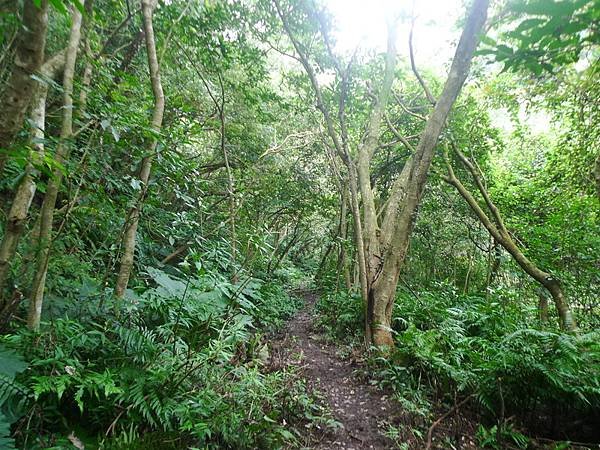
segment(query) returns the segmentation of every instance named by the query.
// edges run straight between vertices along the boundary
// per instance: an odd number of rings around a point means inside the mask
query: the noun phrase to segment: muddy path
[[[394,447],[394,443],[383,435],[381,420],[393,412],[394,406],[385,394],[361,380],[354,372],[358,367],[356,363],[349,359],[345,359],[338,355],[338,348],[327,341],[316,324],[314,308],[317,297],[315,293],[304,293],[305,305],[271,343],[271,364],[278,366],[294,365],[299,366],[310,390],[318,392],[340,427],[310,436],[310,449],[389,449]]]

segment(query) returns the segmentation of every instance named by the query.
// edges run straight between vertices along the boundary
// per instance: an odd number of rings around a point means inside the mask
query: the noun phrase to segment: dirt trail
[[[273,364],[278,365],[292,364],[301,366],[309,388],[316,390],[322,395],[334,417],[342,426],[321,436],[314,436],[317,442],[309,448],[316,449],[388,449],[393,447],[392,441],[383,436],[378,423],[393,410],[393,405],[385,395],[361,381],[353,373],[358,366],[351,361],[342,359],[337,353],[337,349],[334,345],[327,343],[323,335],[315,324],[314,306],[317,295],[305,294],[306,304],[288,324],[284,331],[272,343],[271,359]]]

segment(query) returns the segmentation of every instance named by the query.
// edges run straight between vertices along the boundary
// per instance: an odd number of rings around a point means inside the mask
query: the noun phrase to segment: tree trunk
[[[414,153],[393,185],[380,232],[381,261],[370,284],[369,300],[373,302],[373,313],[370,322],[373,338],[372,343],[378,347],[387,347],[393,345],[391,330],[391,316],[399,274],[407,253],[417,208],[423,194],[429,169],[436,145],[449,113],[469,73],[471,62],[487,17],[488,0],[475,0],[468,17],[455,53],[450,70],[441,95],[427,120],[426,125]]]
[[[49,256],[52,238],[52,229],[57,196],[62,182],[63,172],[59,169],[55,169],[49,181],[40,214],[40,230],[37,255],[36,269],[30,294],[30,305],[27,323],[30,328],[37,329],[39,325],[42,308],[46,276],[49,260]],[[59,143],[54,158],[57,163],[64,166],[69,154],[69,141],[73,134],[73,81],[76,61],[81,35],[81,29],[82,15],[78,8],[72,6],[72,22],[69,40],[65,57],[65,65],[63,77],[63,119]]]
[[[48,83],[38,83],[33,99],[31,113],[31,134],[30,145],[33,151],[30,151],[28,162],[25,168],[25,173],[17,187],[5,227],[5,232],[0,247],[0,310],[5,300],[4,291],[11,263],[16,252],[18,243],[23,233],[31,204],[37,188],[36,181],[37,174],[32,159],[42,162],[44,154],[44,146],[43,142],[45,125],[45,114]],[[41,71],[42,75],[48,78],[54,78],[59,70],[65,63],[65,53],[61,52],[43,64]]]
[[[600,202],[600,154],[599,154],[595,161],[594,172],[594,176],[596,184],[596,191],[599,202]]]
[[[548,323],[548,300],[546,291],[544,289],[540,288],[537,293],[538,293],[538,310],[539,318],[542,323]]]
[[[349,267],[348,267],[346,247],[346,241],[348,234],[347,206],[348,202],[348,190],[346,186],[342,185],[343,192],[341,193],[340,222],[340,238],[337,268],[337,283],[339,289],[339,275],[343,272],[345,287],[349,293],[352,289],[352,285]]]
[[[48,0],[41,0],[40,7],[35,6],[34,0],[24,0],[23,21],[17,44],[13,70],[0,99],[0,176],[2,175],[7,158],[6,152],[11,146],[17,134],[21,129],[25,115],[35,91],[36,81],[32,77],[40,68],[44,59],[46,37]]]
[[[383,81],[370,114],[366,130],[366,137],[360,146],[356,163],[349,155],[344,109],[347,86],[348,70],[343,71],[339,62],[334,55],[325,31],[321,29],[326,47],[334,62],[337,74],[341,77],[341,91],[338,108],[339,133],[327,105],[315,71],[307,56],[307,47],[299,42],[279,1],[274,3],[285,30],[308,76],[316,98],[317,107],[323,114],[327,133],[336,152],[347,167],[354,225],[356,253],[361,283],[361,292],[365,305],[365,336],[367,345],[388,346],[393,343],[390,326],[392,306],[399,273],[407,251],[415,213],[423,192],[434,149],[449,112],[457,97],[469,71],[471,61],[487,16],[488,0],[475,0],[472,7],[455,54],[450,71],[441,96],[428,120],[418,145],[402,173],[394,183],[382,225],[379,225],[370,178],[370,164],[372,156],[378,147],[381,133],[380,127],[395,74],[395,32],[392,28],[388,34],[388,42]],[[358,196],[359,189],[364,210],[361,218]]]
[[[130,209],[125,222],[125,230],[122,243],[123,251],[119,272],[114,291],[115,296],[119,299],[123,297],[127,287],[134,261],[135,243],[141,208],[146,194],[154,155],[159,141],[154,139],[148,149],[148,155],[142,159],[139,178],[143,185],[141,194],[135,205]],[[146,46],[150,76],[154,98],[154,108],[151,126],[156,133],[160,132],[162,124],[165,103],[156,51],[152,19],[153,11],[155,4],[150,0],[142,0],[142,12]]]
[[[449,158],[446,151],[445,157],[448,175],[444,180],[455,187],[459,193],[463,197],[480,221],[492,236],[513,258],[518,265],[529,275],[549,292],[553,299],[559,316],[560,326],[565,330],[573,331],[577,329],[577,325],[559,281],[550,274],[540,269],[536,264],[529,260],[517,245],[506,228],[498,209],[491,199],[474,165],[454,145],[454,150],[461,162],[470,173],[473,178],[478,189],[484,199],[486,205],[492,215],[494,223],[488,216],[471,193],[455,175]]]
[[[495,281],[498,276],[498,273],[500,268],[502,255],[500,247],[498,242],[492,237],[492,244],[488,256],[488,274],[486,278],[486,293]]]
[[[220,105],[218,105],[220,126],[220,144],[227,176],[227,189],[229,201],[230,228],[231,264],[231,279],[233,283],[237,282],[236,256],[237,250],[236,246],[237,242],[235,213],[236,207],[236,203],[234,191],[234,179],[229,160],[229,155],[226,146],[225,117],[225,93],[223,80],[219,74],[220,94],[221,98]]]

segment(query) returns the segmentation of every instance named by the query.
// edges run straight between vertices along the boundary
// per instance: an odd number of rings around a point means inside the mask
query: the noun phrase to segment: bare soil
[[[341,357],[336,346],[330,344],[315,326],[313,309],[316,298],[315,294],[305,293],[306,304],[287,325],[271,344],[270,365],[277,367],[292,365],[300,366],[310,390],[319,394],[339,425],[333,429],[310,432],[311,449],[330,449],[334,450],[347,449],[387,449],[394,448],[394,443],[383,434],[381,419],[393,416],[397,408],[385,393],[367,384],[354,373],[358,366],[355,361]]]

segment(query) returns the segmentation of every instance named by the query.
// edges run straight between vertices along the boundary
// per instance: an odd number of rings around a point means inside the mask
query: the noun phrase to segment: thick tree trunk
[[[366,137],[359,149],[356,163],[350,156],[344,117],[348,71],[343,71],[331,48],[326,32],[321,30],[328,51],[342,80],[338,109],[339,133],[327,105],[315,71],[308,58],[305,47],[300,43],[289,24],[287,13],[276,0],[275,6],[288,36],[309,78],[315,94],[318,108],[323,115],[327,132],[335,150],[348,168],[351,207],[354,221],[356,253],[361,283],[361,293],[366,305],[365,320],[366,343],[381,346],[390,346],[392,342],[390,323],[394,295],[399,273],[407,250],[415,212],[423,192],[434,149],[449,112],[457,97],[469,71],[471,61],[487,16],[488,0],[474,0],[473,4],[454,57],[448,78],[441,96],[428,120],[420,141],[406,168],[394,184],[382,226],[379,227],[370,178],[370,161],[377,148],[381,132],[380,127],[395,73],[395,48],[394,30],[390,30],[383,81],[367,124]],[[359,190],[363,204],[363,216],[361,216],[358,198]]]
[[[363,205],[363,215],[365,258],[370,285],[377,275],[377,270],[380,264],[380,248],[378,234],[379,229],[374,196],[371,186],[371,173],[370,166],[371,160],[379,144],[383,119],[395,76],[396,62],[396,31],[393,25],[388,31],[388,41],[383,81],[372,111],[370,115],[364,142],[360,147],[356,164],[359,188]]]
[[[11,263],[16,251],[18,243],[24,230],[30,206],[35,194],[36,188],[35,177],[33,165],[29,162],[25,169],[25,173],[17,188],[7,220],[4,235],[0,247],[0,309],[4,302],[4,291]],[[47,85],[40,85],[34,98],[34,103],[31,114],[32,126],[32,142],[35,138],[37,142],[32,144],[38,154],[43,157],[43,145],[39,139],[43,139],[44,135],[45,113],[45,108],[47,93]]]
[[[55,169],[47,187],[40,214],[40,230],[36,260],[36,269],[30,294],[30,305],[27,324],[31,329],[38,329],[41,315],[52,237],[52,228],[57,197],[62,182],[63,172],[59,169]],[[68,46],[66,50],[63,80],[63,116],[60,140],[54,158],[57,163],[63,166],[68,158],[69,150],[69,141],[73,134],[73,81],[77,56],[81,35],[81,29],[82,15],[78,8],[72,6],[72,22]]]
[[[36,81],[32,77],[40,68],[43,63],[46,39],[48,0],[41,0],[41,4],[38,8],[33,0],[25,0],[23,7],[23,21],[16,48],[13,70],[0,99],[0,176],[2,175],[7,156],[6,152],[11,146],[17,134],[21,129],[25,115],[35,91]]]
[[[115,287],[114,293],[117,298],[122,298],[126,290],[133,266],[134,260],[136,235],[139,222],[140,212],[148,186],[154,154],[158,144],[158,140],[154,139],[148,149],[148,155],[142,159],[139,178],[143,185],[142,192],[138,200],[128,213],[125,223],[125,230],[122,243],[123,251],[120,268]],[[142,0],[142,7],[143,21],[147,54],[151,83],[154,96],[154,108],[151,126],[156,133],[160,132],[162,124],[165,103],[156,51],[152,17],[155,4],[150,0]]]
[[[11,263],[24,230],[30,206],[36,191],[36,178],[37,174],[32,159],[42,162],[44,154],[44,146],[43,142],[45,125],[45,113],[48,84],[39,82],[34,96],[30,115],[31,121],[31,134],[30,145],[32,149],[29,155],[28,162],[25,168],[25,173],[18,185],[6,223],[4,236],[0,245],[0,308],[4,301],[4,291]],[[42,75],[48,78],[54,78],[59,70],[65,63],[65,53],[61,52],[43,64],[41,71]]]
[[[441,95],[435,104],[414,153],[393,186],[380,233],[381,261],[371,281],[369,298],[373,303],[373,314],[370,322],[373,338],[373,344],[378,347],[386,347],[392,345],[391,322],[392,310],[399,274],[406,256],[417,209],[424,191],[429,169],[436,145],[450,111],[469,73],[471,62],[487,17],[488,0],[474,0],[455,53],[451,67]]]

